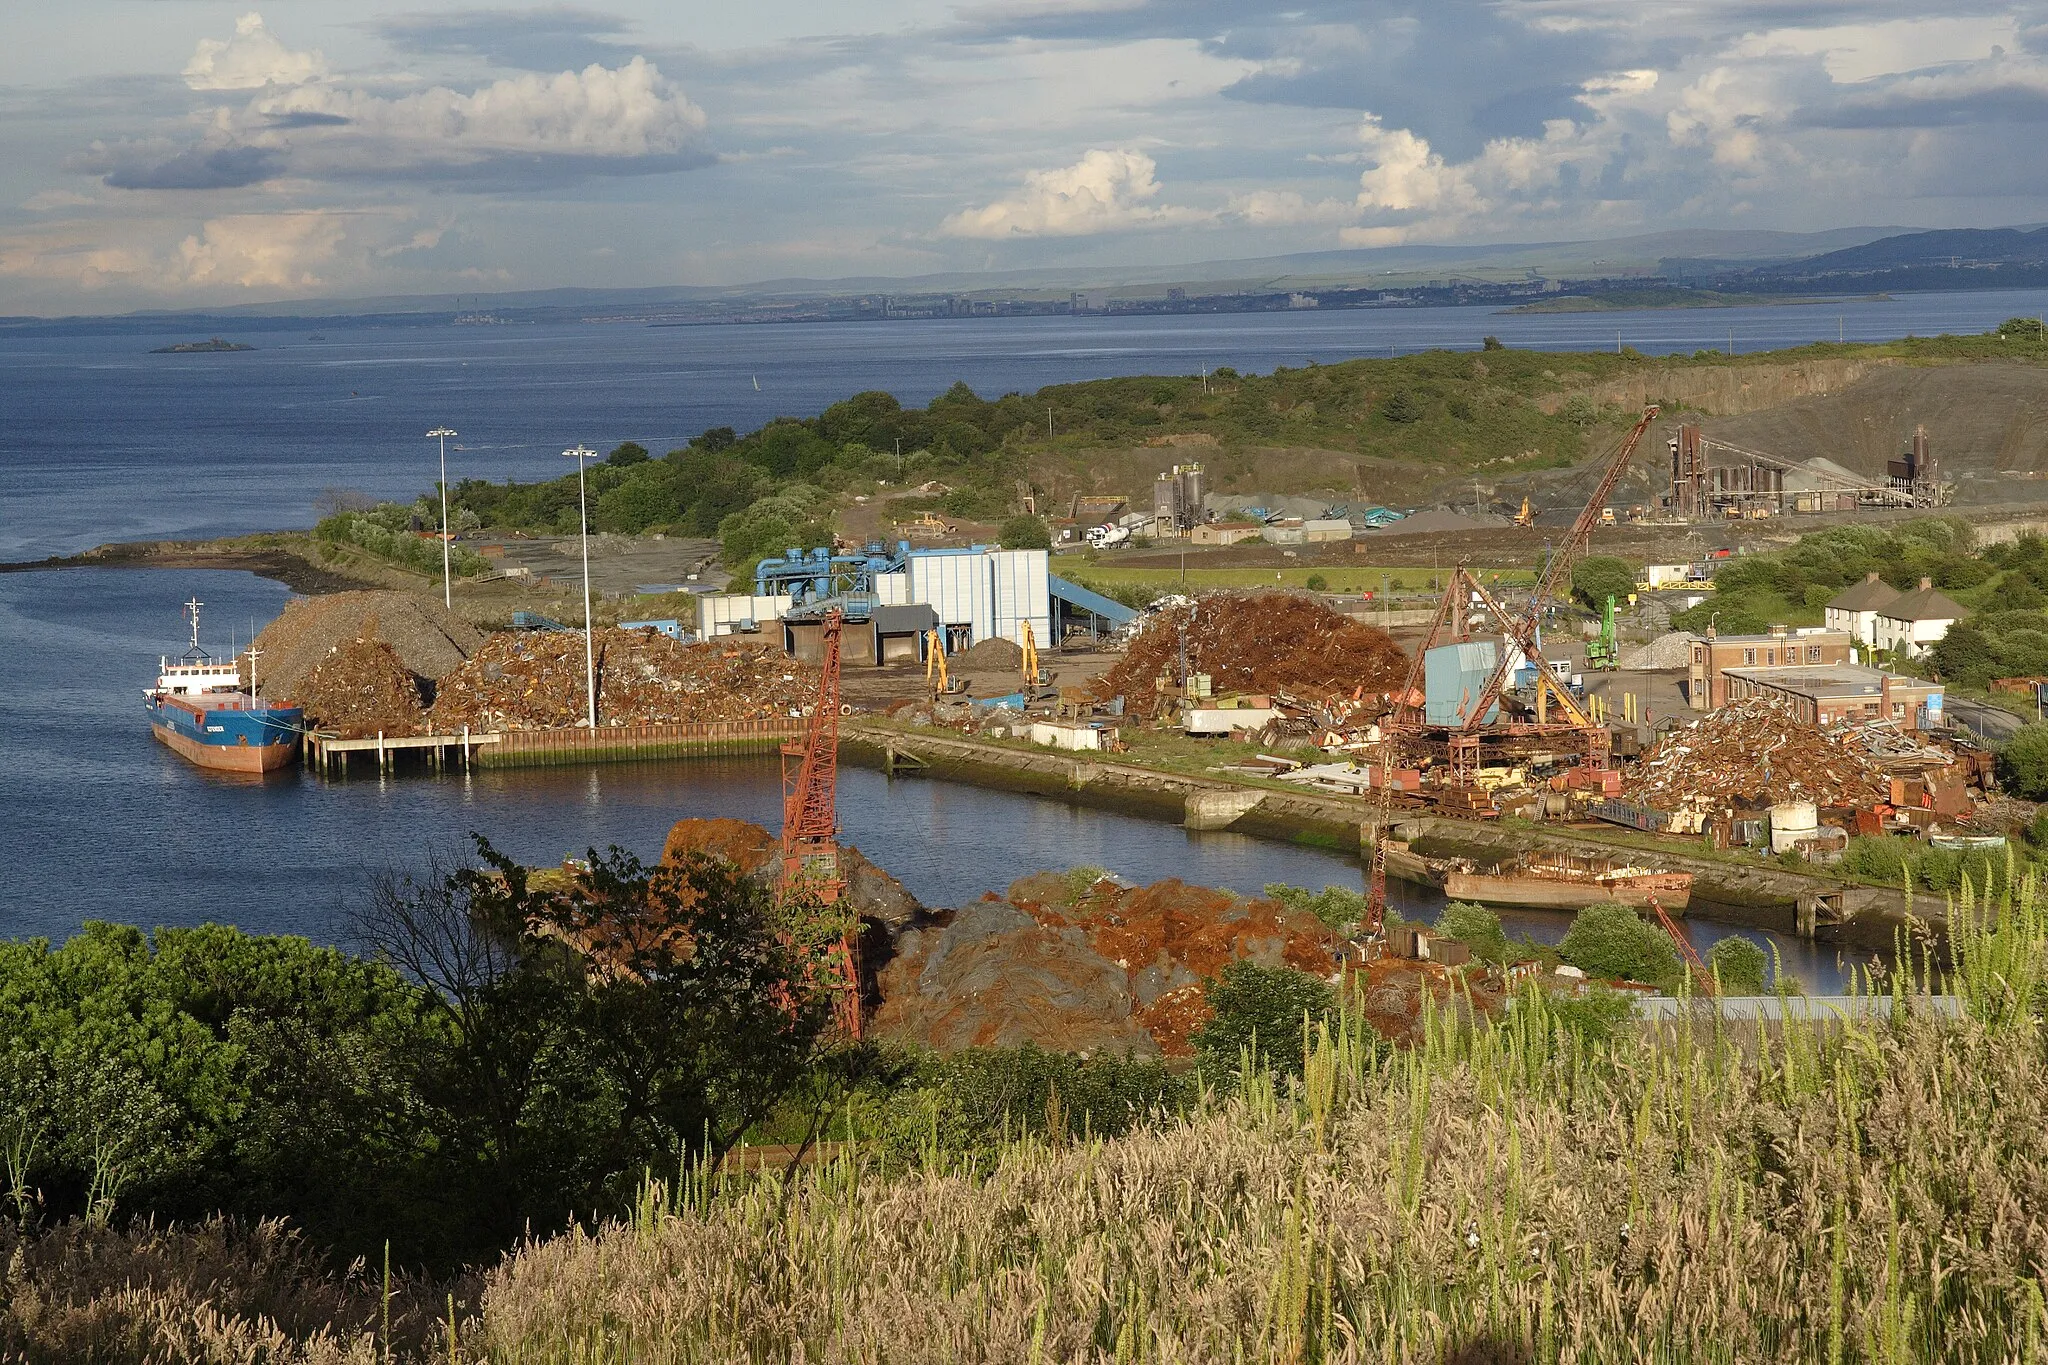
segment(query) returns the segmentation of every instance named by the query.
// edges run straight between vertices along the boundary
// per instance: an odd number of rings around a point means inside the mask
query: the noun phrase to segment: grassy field
[[[1051,560],[1051,572],[1083,584],[1140,587],[1162,592],[1271,588],[1308,589],[1311,577],[1322,580],[1315,590],[1336,593],[1382,592],[1426,594],[1440,590],[1443,574],[1428,569],[1383,567],[1369,564],[1273,569],[1242,567],[1163,567],[1122,564],[1113,551],[1109,555],[1057,554]],[[1533,583],[1535,575],[1528,569],[1476,570],[1484,580],[1509,585]]]
[[[1306,1039],[1299,1079],[1252,1074],[1193,1113],[1109,1142],[1013,1143],[980,1175],[933,1162],[885,1179],[852,1147],[829,1165],[760,1180],[652,1185],[636,1219],[525,1248],[491,1278],[477,1340],[496,1361],[578,1361],[2031,1361],[2048,1336],[2048,1083],[2040,1019],[2044,930],[2031,885],[1990,930],[1964,903],[1955,966],[1940,977],[1965,1011],[1951,1020],[1915,1006],[1903,973],[1890,982],[1892,1018],[1772,1029],[1734,1023],[1612,1035],[1532,992],[1490,1026],[1434,1014],[1420,1047],[1393,1052],[1348,1021]]]

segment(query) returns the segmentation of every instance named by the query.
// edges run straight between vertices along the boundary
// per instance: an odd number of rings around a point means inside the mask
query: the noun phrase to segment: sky
[[[636,0],[520,7],[327,0],[26,0],[8,6],[0,47],[0,314],[71,314],[328,297],[722,283],[1038,266],[1192,262],[1354,246],[1572,240],[1672,229],[1992,226],[2048,220],[2048,0],[1295,0],[1281,8],[1243,0]]]

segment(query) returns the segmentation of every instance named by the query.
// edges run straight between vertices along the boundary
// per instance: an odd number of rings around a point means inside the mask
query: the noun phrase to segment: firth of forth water
[[[714,424],[747,429],[779,414],[807,415],[859,389],[882,388],[919,404],[961,379],[985,395],[1107,375],[1268,368],[1436,346],[1475,348],[1487,333],[1514,345],[1578,350],[1622,343],[1653,354],[1724,346],[1753,351],[1815,340],[1977,331],[2043,307],[2043,292],[1918,295],[1896,301],[1612,315],[1501,315],[1483,308],[1264,315],[661,328],[591,327],[350,328],[318,341],[319,323],[264,320],[234,331],[257,352],[152,355],[161,333],[0,337],[0,560],[70,552],[111,539],[209,536],[308,523],[324,487],[409,499],[433,485],[435,449],[422,433],[451,424],[450,477],[533,478],[559,473],[564,446],[636,439],[658,452]],[[0,575],[0,808],[9,813],[11,868],[0,902],[0,936],[67,936],[88,918],[163,926],[215,921],[335,940],[347,906],[380,870],[419,871],[435,853],[461,857],[473,830],[535,863],[615,843],[652,857],[674,818],[720,813],[775,824],[778,793],[771,765],[696,761],[327,784],[294,771],[254,784],[196,771],[151,741],[139,704],[159,654],[182,648],[178,603],[195,592],[208,603],[208,644],[222,653],[282,607],[284,589],[242,573],[91,570]],[[1270,881],[1359,886],[1356,859],[987,791],[848,770],[843,779],[846,834],[929,904],[960,903],[1035,869],[1097,864],[1139,881],[1170,875],[1249,892]],[[1788,965],[1813,986],[1838,979],[1832,951],[1778,940]],[[1563,923],[1532,918],[1539,937]],[[1696,921],[1696,938],[1723,928]]]

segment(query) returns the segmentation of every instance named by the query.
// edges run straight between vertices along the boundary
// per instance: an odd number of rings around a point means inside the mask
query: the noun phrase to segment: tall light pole
[[[426,433],[431,438],[438,438],[440,446],[440,460],[441,538],[443,546],[444,572],[444,606],[452,608],[452,597],[445,450],[447,437],[459,435],[453,430],[442,425]]]
[[[581,527],[584,611],[585,619],[586,654],[587,725],[594,731],[596,723],[596,705],[591,601],[588,559],[588,528],[584,470],[587,459],[596,457],[597,453],[579,442],[577,446],[563,452],[564,456],[577,460],[579,485],[579,511]]]

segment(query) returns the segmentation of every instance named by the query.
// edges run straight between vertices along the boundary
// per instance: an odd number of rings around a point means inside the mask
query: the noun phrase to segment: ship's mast
[[[200,608],[204,605],[195,595],[183,606],[190,622],[190,643],[187,658],[203,657],[199,642],[200,618]]]

